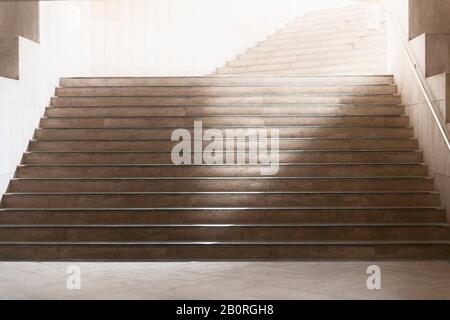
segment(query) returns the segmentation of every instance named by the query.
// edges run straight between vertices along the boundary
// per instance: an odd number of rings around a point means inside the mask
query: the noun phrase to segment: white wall
[[[355,1],[343,0],[322,0],[308,1],[286,0],[117,0],[93,1],[91,8],[91,73],[98,75],[132,75],[139,76],[156,75],[160,76],[175,75],[203,75],[212,73],[215,69],[245,50],[286,24],[307,11],[333,6],[348,4]]]

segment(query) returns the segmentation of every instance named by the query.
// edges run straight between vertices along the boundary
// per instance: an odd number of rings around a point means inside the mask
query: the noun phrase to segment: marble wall
[[[5,1],[0,1],[0,76],[16,79],[19,77],[19,65],[18,36],[23,37],[31,40],[37,42],[39,41],[39,3],[35,0],[25,0],[17,1],[7,0]]]
[[[394,76],[402,98],[402,103],[405,105],[421,149],[424,154],[424,160],[428,164],[430,175],[434,177],[436,188],[440,192],[443,203],[447,209],[448,218],[450,222],[450,153],[430,111],[411,67],[408,63],[408,57],[397,34],[396,28],[391,20],[388,33],[389,37],[388,55],[390,71]],[[441,73],[425,78],[430,89],[432,101],[438,111],[440,118],[449,120],[450,77],[449,73]],[[399,20],[403,30],[405,39],[407,39],[409,27],[407,21],[411,21],[410,14],[419,14],[415,11],[401,10],[412,6],[408,0],[390,0],[390,9]],[[429,55],[434,53],[427,50],[426,34],[409,41],[414,55],[419,62],[419,70],[425,76],[424,60],[431,59]],[[450,124],[446,125],[450,132]]]
[[[424,33],[450,33],[450,1],[446,0],[409,0],[409,38],[412,39]]]

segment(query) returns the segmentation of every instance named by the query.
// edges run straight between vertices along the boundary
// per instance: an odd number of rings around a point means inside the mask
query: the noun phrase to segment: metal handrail
[[[419,83],[419,85],[427,103],[428,107],[430,110],[448,149],[450,152],[450,140],[448,131],[446,125],[445,121],[442,120],[432,101],[429,87],[424,78],[421,74],[418,69],[416,60],[409,43],[404,36],[401,30],[400,25],[397,18],[393,12],[391,12],[390,16],[396,28],[395,28],[402,42],[403,47],[408,57],[408,61],[414,72],[415,76]]]

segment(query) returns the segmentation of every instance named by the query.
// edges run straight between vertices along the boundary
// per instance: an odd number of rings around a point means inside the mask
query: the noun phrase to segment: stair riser
[[[308,28],[307,26],[299,27],[287,27],[279,30],[275,33],[268,36],[266,40],[282,40],[305,39],[313,39],[317,37],[327,36],[332,35],[338,36],[342,34],[343,35],[359,32],[367,27],[366,19],[359,20],[355,20],[350,23],[344,23],[336,25],[328,25],[319,27],[313,26]],[[380,29],[373,29],[367,30],[373,32],[382,32],[386,29],[385,24],[381,24]]]
[[[347,32],[342,32],[331,34],[313,34],[311,35],[299,34],[294,37],[290,38],[285,37],[285,38],[272,37],[258,43],[257,45],[262,47],[265,46],[280,46],[296,44],[303,43],[309,43],[307,44],[315,43],[323,41],[329,41],[331,42],[338,39],[345,40],[350,40],[364,38],[376,37],[380,37],[384,35],[384,29],[378,29],[380,30],[373,29],[375,30],[367,30]]]
[[[263,208],[272,206],[279,207],[343,207],[440,207],[441,203],[438,195],[434,194],[376,194],[372,195],[366,194],[349,195],[345,194],[233,194],[222,193],[218,194],[149,194],[136,195],[130,194],[96,195],[62,194],[57,195],[51,194],[6,194],[4,198],[5,207],[10,208],[157,208],[166,207],[171,208],[188,207],[218,207],[222,208],[249,207]]]
[[[56,96],[62,97],[67,96],[89,97],[106,96],[193,96],[216,95],[221,95],[228,94],[232,95],[241,94],[278,94],[321,93],[325,94],[340,93],[345,93],[349,94],[356,93],[371,94],[369,93],[382,94],[392,94],[397,92],[396,86],[343,86],[339,85],[329,86],[285,86],[233,87],[130,87],[92,87],[88,88],[70,87],[56,88]]]
[[[336,138],[413,138],[413,129],[405,127],[369,127],[365,128],[353,127],[344,127],[340,128],[330,127],[294,127],[290,128],[282,127],[274,127],[279,133],[279,138],[317,138],[321,137]],[[34,139],[51,140],[91,140],[114,139],[166,139],[172,135],[173,128],[163,129],[165,128],[151,128],[145,129],[135,128],[131,129],[36,129]],[[226,133],[226,128],[216,128],[224,134]],[[190,133],[193,137],[193,129],[187,128]],[[272,129],[267,126],[267,130]],[[204,127],[204,130],[209,129]]]
[[[253,65],[241,67],[224,67],[217,70],[217,74],[224,74],[236,72],[238,74],[248,72],[260,72],[276,70],[297,69],[308,69],[339,65],[347,66],[354,64],[366,64],[367,66],[383,64],[386,61],[384,55],[374,56],[359,56],[353,55],[345,57],[334,59],[327,58],[323,59],[317,59],[313,61],[302,61],[290,63],[283,63],[259,65]]]
[[[377,55],[384,55],[386,52],[386,48],[371,48],[371,50],[364,48],[357,50],[349,50],[333,52],[326,51],[322,52],[317,52],[314,54],[295,54],[283,56],[274,57],[258,58],[246,58],[234,60],[227,63],[227,66],[232,67],[242,67],[256,65],[281,64],[285,63],[308,62],[317,61],[342,59],[352,57],[362,57],[370,55],[374,56]]]
[[[65,107],[59,108],[57,107],[47,108],[46,112],[46,116],[51,117],[75,117],[90,116],[125,117],[142,116],[146,117],[153,116],[180,116],[184,115],[191,116],[216,116],[221,115],[225,116],[236,115],[279,115],[336,115],[400,115],[404,114],[404,107],[400,106],[361,107],[355,106],[337,106],[333,107],[329,106],[320,107],[322,106],[269,107],[259,107],[188,107],[184,108],[180,107],[128,107],[85,107],[79,108],[73,107],[69,108]]]
[[[400,96],[389,95],[302,95],[263,95],[231,97],[221,96],[183,97],[101,97],[97,98],[93,97],[82,97],[78,98],[74,97],[66,97],[52,98],[51,105],[58,107],[68,107],[73,106],[77,107],[88,106],[100,106],[104,107],[121,106],[125,107],[142,106],[180,106],[184,105],[187,106],[218,105],[229,104],[236,105],[240,104],[289,103],[308,103],[341,104],[362,104],[375,105],[380,104],[384,105],[389,104],[401,104]]]
[[[318,28],[323,27],[328,27],[331,25],[340,25],[363,21],[364,20],[369,21],[370,17],[370,12],[362,10],[361,11],[349,12],[341,12],[343,13],[324,15],[320,14],[314,15],[312,14],[303,16],[295,21],[288,24],[283,30],[293,27],[314,27]],[[380,18],[381,22],[385,21]],[[323,23],[325,19],[326,23]]]
[[[375,52],[386,51],[385,43],[381,41],[373,42],[361,41],[356,43],[338,44],[333,46],[327,47],[294,48],[288,49],[281,49],[277,51],[267,51],[257,52],[255,47],[252,52],[248,52],[238,55],[236,59],[241,61],[248,60],[278,58],[286,57],[301,56],[309,57],[313,55],[321,56],[320,55],[332,54],[332,52],[337,52],[350,54],[367,50],[371,47]]]
[[[127,151],[166,152],[170,153],[178,143],[168,140],[156,141],[31,141],[28,150],[31,151]],[[399,140],[395,139],[391,140],[338,140],[334,139],[324,140],[283,140],[279,139],[279,146],[280,150],[361,150],[414,151],[418,149],[418,142],[415,140]],[[259,141],[247,141],[241,140],[235,142],[235,148],[236,152],[245,153],[251,149],[257,151]],[[270,151],[273,146],[269,140],[267,146]],[[211,142],[203,142],[203,148],[206,148]],[[224,147],[225,149],[226,140],[224,140]]]
[[[318,67],[307,69],[284,69],[268,71],[252,72],[246,72],[238,73],[234,72],[234,74],[242,76],[269,76],[275,74],[279,76],[286,76],[297,75],[301,74],[307,76],[309,75],[324,76],[331,74],[341,74],[345,75],[358,74],[373,74],[382,73],[385,68],[385,63],[376,65],[372,67],[372,64],[354,65],[347,66],[347,63],[343,65],[336,65],[324,67]]]
[[[319,41],[299,43],[293,43],[289,42],[283,45],[269,45],[265,46],[261,45],[248,49],[246,53],[264,52],[268,52],[277,51],[277,47],[280,51],[287,50],[304,49],[331,48],[341,46],[352,45],[358,43],[361,45],[364,44],[365,47],[372,47],[379,48],[385,46],[385,35],[384,34],[380,35],[374,35],[363,37],[356,37],[349,39],[342,39]]]
[[[100,153],[90,152],[88,153],[28,153],[23,156],[22,164],[125,164],[166,164],[173,163],[169,153],[119,153],[115,152],[107,153]],[[292,152],[287,153],[280,152],[279,159],[280,163],[394,163],[422,163],[423,159],[422,154],[418,152],[402,152],[394,153],[372,152],[331,153],[325,152],[302,152],[298,153]],[[248,155],[245,160],[248,161]]]
[[[307,192],[324,191],[328,192],[353,191],[434,191],[433,180],[421,179],[414,180],[408,179],[333,179],[299,179],[253,180],[249,178],[245,180],[156,180],[64,180],[60,181],[56,180],[22,180],[12,181],[9,187],[9,192],[127,192],[183,192],[187,190],[192,192],[231,191],[239,192],[254,191],[303,191]]]
[[[127,210],[115,211],[111,210],[105,211],[90,210],[86,211],[60,211],[56,210],[50,211],[21,211],[1,212],[0,217],[0,224],[128,224],[132,222],[136,224],[244,224],[284,224],[317,223],[442,223],[446,221],[445,211],[409,210],[396,211],[392,210],[276,210],[254,210],[207,210],[191,211],[187,210],[173,211],[147,211],[143,210],[135,211]]]
[[[281,241],[379,241],[386,238],[398,240],[414,240],[418,235],[422,239],[427,240],[448,239],[448,232],[447,228],[431,227],[322,227],[257,227],[249,228],[245,227],[235,228],[230,227],[220,228],[193,227],[173,228],[152,227],[148,228],[101,228],[92,227],[88,228],[2,228],[0,235],[0,241],[80,241],[84,242],[91,241],[121,241],[125,242],[140,241]]]
[[[124,245],[114,246],[90,246],[74,245],[61,247],[57,246],[35,246],[31,247],[6,245],[0,245],[0,261],[69,261],[73,260],[92,261],[217,261],[271,261],[276,260],[301,261],[338,259],[343,260],[362,260],[366,261],[393,259],[410,259],[414,260],[421,259],[447,259],[450,254],[450,245],[431,245],[419,246],[412,244],[408,245],[361,246],[357,245],[341,246],[337,245],[307,246],[238,246],[228,246],[210,247],[202,245],[196,246],[128,246]]]
[[[314,11],[306,12],[304,16],[325,17],[329,17],[329,15],[334,16],[344,13],[366,14],[367,12],[367,7],[364,5],[346,5],[344,6],[340,6],[327,9],[322,9],[318,11]],[[301,17],[297,19],[300,20],[304,17]]]
[[[128,167],[116,166],[70,167],[72,166],[62,167],[53,166],[49,167],[19,167],[16,173],[16,178],[60,178],[65,177],[69,178],[76,177],[82,178],[109,177],[202,177],[214,176],[227,177],[237,176],[244,177],[261,175],[261,166],[253,167],[219,166],[177,166],[160,166],[144,167],[140,166]],[[353,177],[378,176],[417,176],[424,177],[428,176],[428,170],[426,166],[412,165],[399,165],[401,166],[389,165],[378,166],[372,165],[358,165],[354,166],[346,165],[325,165],[323,166],[280,166],[277,176],[324,177],[322,176]]]
[[[239,126],[243,127],[266,126],[368,126],[409,126],[409,119],[406,117],[392,116],[394,117],[384,116],[326,116],[272,117],[237,117],[190,117],[192,118],[174,117],[122,118],[46,118],[41,120],[40,125],[41,128],[123,128],[150,127],[164,127],[181,128],[192,127],[195,121],[202,121],[202,125],[206,127],[223,126]]]
[[[317,78],[319,77],[216,77],[212,76],[208,77],[163,77],[141,78],[61,78],[60,85],[66,87],[71,87],[82,86],[80,87],[105,86],[195,86],[239,86],[243,85],[247,86],[266,85],[281,85],[285,84],[294,85],[319,84],[321,85],[338,83],[343,85],[348,84],[361,84],[365,85],[376,84],[393,84],[393,76],[387,75],[382,76],[362,76],[342,77],[338,76]]]

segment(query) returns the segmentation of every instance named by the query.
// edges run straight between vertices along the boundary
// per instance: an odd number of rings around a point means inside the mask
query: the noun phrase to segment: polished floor
[[[367,289],[367,268],[372,264],[365,262],[225,262],[138,263],[0,263],[0,299],[7,299],[450,299],[450,261],[433,261],[429,262],[375,262],[381,269],[381,290],[371,290]],[[67,270],[70,265],[78,265],[81,271],[81,290],[69,290],[66,283],[69,276]]]

